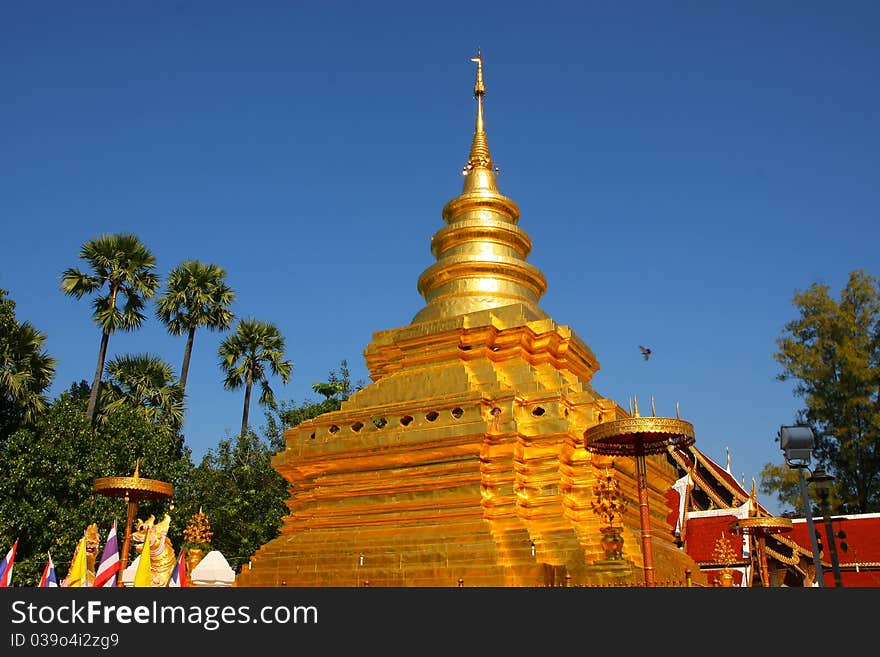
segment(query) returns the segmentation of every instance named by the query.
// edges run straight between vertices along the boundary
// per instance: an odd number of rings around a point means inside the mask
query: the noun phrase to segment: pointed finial
[[[727,472],[731,474],[731,457],[729,447],[726,447],[727,463]]]
[[[136,459],[136,464],[133,476],[134,478],[138,478],[139,476],[139,459]]]
[[[477,55],[470,60],[477,64],[476,80],[474,87],[474,97],[478,103],[474,137],[468,161],[463,168],[462,173],[466,176],[476,169],[487,170],[494,173],[485,130],[483,105],[483,101],[486,91],[483,74],[483,61],[481,51],[479,48]],[[482,188],[494,189],[495,185],[494,175],[491,180],[473,180],[470,184]]]
[[[651,404],[652,416],[656,417],[656,413],[654,397],[652,395],[651,400]]]
[[[633,398],[633,402],[634,408],[633,413],[635,417],[640,417],[640,415],[638,405],[637,398],[635,395]]]
[[[483,77],[481,50],[478,48],[477,56],[471,58],[471,61],[477,63],[477,69],[476,80],[474,90],[474,97],[479,100],[485,93],[485,87]]]
[[[680,402],[676,401],[676,419],[681,419],[680,416],[680,412],[679,403]]]

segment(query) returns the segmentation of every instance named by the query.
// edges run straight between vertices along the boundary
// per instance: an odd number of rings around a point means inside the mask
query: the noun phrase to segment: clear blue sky
[[[674,414],[677,401],[705,453],[724,465],[729,446],[734,474],[750,483],[766,462],[783,462],[774,434],[801,406],[772,357],[785,323],[795,317],[792,294],[820,281],[838,292],[854,268],[878,275],[880,5],[874,2],[405,2],[41,2],[0,5],[0,206],[3,244],[0,286],[8,290],[19,315],[47,334],[47,350],[59,361],[52,396],[94,373],[100,337],[88,301],[65,297],[58,288],[62,270],[76,265],[81,244],[106,232],[135,232],[156,255],[159,275],[190,258],[223,266],[238,296],[233,311],[278,325],[294,365],[290,384],[273,383],[279,399],[313,399],[311,387],[347,358],[355,379],[368,379],[362,353],[376,331],[407,325],[424,304],[416,289],[417,276],[434,261],[428,247],[444,204],[459,193],[473,129],[473,54],[481,47],[485,61],[487,132],[502,192],[517,202],[535,247],[529,258],[549,279],[540,307],[585,340],[601,361],[594,388],[625,406],[636,395],[644,411],[654,396],[658,414]],[[243,393],[224,391],[217,356],[220,334],[198,333],[188,384],[187,441],[197,458],[239,427]],[[151,317],[139,332],[112,336],[109,353],[159,353],[179,371],[184,345]],[[646,363],[638,350],[641,343],[654,350]]]

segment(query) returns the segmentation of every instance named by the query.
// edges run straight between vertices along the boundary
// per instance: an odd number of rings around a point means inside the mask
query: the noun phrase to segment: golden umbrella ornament
[[[696,441],[692,424],[679,418],[658,417],[654,416],[640,417],[636,402],[633,416],[595,425],[584,432],[585,449],[593,453],[614,456],[629,456],[635,458],[637,467],[637,481],[645,586],[654,587],[653,545],[651,533],[645,456],[663,453],[671,446],[687,447]]]
[[[95,492],[104,496],[122,498],[126,501],[127,507],[126,522],[123,545],[120,560],[120,568],[118,582],[119,587],[123,587],[122,576],[127,566],[133,525],[140,501],[151,499],[168,499],[173,496],[174,488],[170,483],[152,479],[143,478],[139,476],[139,464],[137,463],[132,477],[111,477],[99,478],[94,481],[93,488]]]
[[[760,574],[762,586],[766,588],[770,586],[765,540],[767,536],[783,533],[791,531],[793,526],[791,520],[787,518],[766,516],[768,517],[750,517],[732,521],[729,526],[732,533],[740,535],[749,535],[755,539]]]

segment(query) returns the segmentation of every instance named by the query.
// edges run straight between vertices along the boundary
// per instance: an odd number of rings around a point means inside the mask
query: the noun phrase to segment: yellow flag
[[[88,587],[86,565],[86,540],[84,536],[77,545],[67,578],[67,587]]]
[[[151,557],[150,553],[151,545],[151,539],[153,530],[151,526],[147,533],[139,559],[138,566],[134,578],[133,587],[148,587],[152,586],[151,569]]]

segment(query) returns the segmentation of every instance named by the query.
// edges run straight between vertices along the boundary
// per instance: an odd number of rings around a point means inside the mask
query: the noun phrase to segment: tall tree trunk
[[[185,394],[185,390],[191,354],[193,346],[195,330],[195,327],[191,327],[188,333],[187,340],[185,348],[184,357],[181,369],[180,379],[181,393]]]
[[[252,385],[249,375],[246,384],[246,390],[245,395],[243,415],[242,417],[241,436],[245,436],[247,432],[248,422],[249,407]]]
[[[104,329],[100,345],[98,361],[94,378],[90,393],[87,411],[87,417],[93,423],[96,412],[96,408],[98,392],[102,377],[109,338],[110,333]]]

